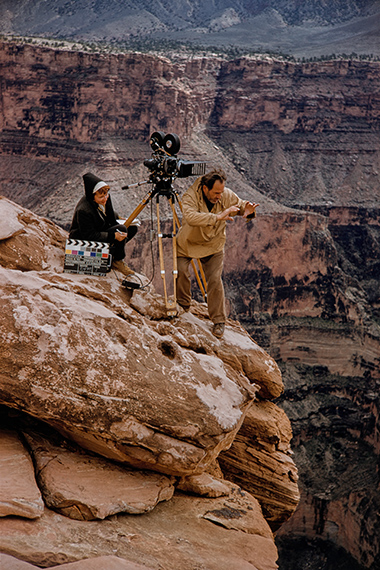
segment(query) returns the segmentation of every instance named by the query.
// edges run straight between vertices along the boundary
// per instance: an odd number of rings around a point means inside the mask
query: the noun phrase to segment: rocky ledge
[[[277,568],[277,552],[271,532],[293,513],[299,500],[297,470],[291,458],[290,442],[292,435],[288,418],[272,401],[281,395],[284,386],[277,363],[234,321],[229,321],[222,341],[213,337],[204,304],[194,303],[189,312],[167,319],[162,297],[149,288],[129,292],[122,285],[122,276],[113,270],[104,277],[72,274],[63,272],[66,233],[47,219],[41,218],[6,199],[0,197],[0,263],[2,358],[0,377],[0,402],[2,409],[0,461],[0,542],[1,562],[6,568],[53,567],[81,568],[98,567],[136,569],[251,569],[268,570]]]

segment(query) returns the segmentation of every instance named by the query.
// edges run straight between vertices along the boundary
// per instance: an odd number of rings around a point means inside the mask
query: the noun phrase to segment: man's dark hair
[[[219,168],[218,169],[214,169],[211,171],[202,176],[200,183],[200,184],[202,188],[204,184],[210,191],[213,187],[216,181],[225,182],[227,178],[225,173],[223,169]]]

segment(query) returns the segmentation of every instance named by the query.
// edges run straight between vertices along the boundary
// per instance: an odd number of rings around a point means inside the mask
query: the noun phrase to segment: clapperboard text
[[[66,242],[64,268],[64,272],[103,276],[110,271],[112,259],[109,249],[109,244],[104,242],[86,241],[82,240],[68,239]]]

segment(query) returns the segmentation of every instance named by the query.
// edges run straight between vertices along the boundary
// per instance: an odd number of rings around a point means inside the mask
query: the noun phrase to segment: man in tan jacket
[[[192,259],[200,259],[205,274],[207,286],[207,302],[209,315],[213,325],[212,333],[219,339],[223,336],[226,318],[224,291],[222,280],[224,249],[226,238],[226,223],[236,215],[251,218],[255,217],[257,204],[253,204],[240,198],[233,192],[225,187],[226,175],[222,169],[212,171],[197,179],[184,195],[182,201],[183,213],[182,226],[177,235],[177,261],[178,267],[177,290],[177,302],[185,310],[189,309],[191,301],[191,287],[189,265]]]

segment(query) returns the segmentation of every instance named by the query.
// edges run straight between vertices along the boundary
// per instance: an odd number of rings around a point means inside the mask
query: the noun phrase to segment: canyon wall
[[[235,163],[248,179],[269,197],[293,207],[351,205],[376,207],[379,202],[380,141],[379,136],[380,103],[379,88],[379,63],[352,61],[337,61],[301,63],[266,61],[253,63],[247,59],[222,65],[218,84],[219,92],[211,119],[212,131],[216,139],[232,157]]]
[[[148,140],[152,129],[173,130],[181,135],[189,134],[198,125],[207,121],[215,100],[216,78],[220,65],[219,59],[197,58],[191,61],[181,58],[174,64],[166,58],[159,58],[145,54],[90,54],[86,52],[40,48],[25,44],[2,43],[0,57],[2,81],[2,108],[0,127],[3,133],[15,132],[45,141],[57,141],[70,140],[79,143],[89,143],[100,138],[120,136],[127,138]]]
[[[379,180],[380,158],[380,66],[379,62],[341,61],[294,63],[263,57],[227,61],[216,56],[207,58],[172,55],[171,59],[141,54],[89,53],[4,42],[0,44],[1,86],[0,138],[2,194],[66,227],[82,190],[81,175],[90,169],[110,181],[114,196],[127,212],[143,197],[138,191],[121,192],[121,185],[147,177],[141,164],[149,154],[148,138],[153,129],[179,133],[185,154],[225,166],[229,185],[242,196],[260,203],[257,220],[248,224],[236,219],[229,227],[225,266],[225,284],[229,312],[276,359],[283,373],[285,392],[279,402],[293,423],[295,459],[300,471],[301,503],[294,516],[277,531],[283,570],[294,567],[293,551],[305,553],[330,551],[332,557],[348,557],[346,567],[379,568],[379,433],[380,275]],[[127,247],[130,265],[151,275],[150,245],[143,221],[138,237]],[[238,480],[233,457],[224,452],[223,469]],[[189,180],[178,180],[175,185],[184,190]]]
[[[271,222],[259,217],[245,242],[247,246],[239,254],[240,270],[235,262],[226,278],[232,316],[240,320],[255,339],[268,349],[283,370],[285,390],[281,403],[292,423],[295,460],[300,471],[301,503],[295,514],[278,530],[278,544],[283,546],[280,568],[287,570],[295,567],[302,552],[307,560],[313,545],[313,568],[328,558],[331,564],[346,563],[342,568],[356,568],[355,561],[365,568],[379,568],[379,523],[377,514],[379,507],[379,483],[378,468],[380,435],[379,430],[380,347],[379,320],[379,258],[380,248],[379,213],[369,216],[371,223],[365,223],[366,215],[345,211],[342,216],[346,223],[337,226],[336,212],[329,218],[310,213],[299,219],[295,216],[279,215]],[[229,260],[235,260],[241,237],[230,228]],[[353,559],[346,559],[341,552],[350,553]],[[362,219],[362,226],[355,225],[355,219]],[[366,243],[361,256],[361,243]],[[273,227],[282,227],[275,233]]]

